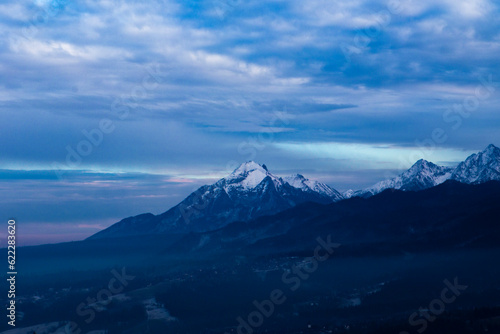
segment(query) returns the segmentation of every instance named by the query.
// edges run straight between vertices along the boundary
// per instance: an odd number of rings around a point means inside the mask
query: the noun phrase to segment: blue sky
[[[199,186],[225,176],[237,164],[251,159],[265,164],[276,174],[285,175],[297,172],[322,181],[340,190],[363,188],[408,167],[419,158],[450,166],[492,143],[499,145],[500,16],[498,4],[490,0],[352,1],[268,1],[219,0],[209,1],[100,1],[39,0],[3,2],[0,6],[0,144],[0,204],[3,220],[14,217],[25,226],[24,244],[81,239],[124,217],[145,212],[162,213]]]

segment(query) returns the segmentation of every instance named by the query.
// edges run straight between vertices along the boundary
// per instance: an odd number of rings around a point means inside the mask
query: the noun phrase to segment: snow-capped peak
[[[420,159],[407,171],[400,176],[407,179],[416,177],[425,178],[430,180],[434,180],[435,185],[443,182],[448,179],[451,175],[452,170],[449,168],[436,165],[433,163],[423,159]]]
[[[413,167],[410,167],[410,170],[416,170],[426,168],[432,168],[439,167],[433,163],[428,161],[424,159],[420,159],[411,166]]]
[[[149,224],[152,233],[176,232],[176,233],[189,231],[202,232],[218,229],[230,223],[237,221],[248,221],[260,216],[274,214],[302,203],[309,202],[328,204],[343,199],[342,195],[332,188],[316,181],[309,180],[300,174],[287,179],[293,184],[291,184],[272,174],[265,166],[251,161],[242,164],[226,177],[219,180],[214,184],[202,186],[177,205],[162,214],[157,216],[151,215],[139,216],[124,220],[101,232],[98,238],[128,235],[126,230],[137,231],[136,226],[143,224]]]
[[[253,171],[258,170],[263,173],[267,173],[267,168],[265,168],[257,163],[253,161],[249,161],[244,163],[243,163],[237,168],[232,172],[228,178],[235,177],[246,174]]]
[[[480,183],[492,180],[500,180],[500,149],[491,143],[486,149],[476,154],[471,155],[463,162],[459,164],[453,173],[452,179],[465,183]]]
[[[310,180],[306,178],[300,174],[294,174],[294,175],[283,178],[283,180],[293,187],[302,190],[306,192],[315,192],[320,194],[331,198],[335,200],[343,199],[343,196],[339,192],[325,184],[319,182],[314,180]]]
[[[377,194],[386,189],[396,189],[417,191],[436,186],[444,182],[450,178],[452,174],[452,169],[446,167],[438,166],[430,162],[423,159],[420,159],[411,167],[400,175],[392,179],[382,181],[366,189],[349,193],[344,193],[344,197],[355,196],[360,196],[365,197]]]
[[[496,152],[500,151],[500,149],[493,144],[489,144],[487,148],[483,151],[498,151]]]
[[[485,160],[496,160],[500,159],[500,148],[499,148],[492,144],[490,144],[486,149],[479,153],[481,156],[482,154],[483,160],[485,157]]]
[[[299,174],[293,174],[295,175],[288,176],[283,178],[284,182],[285,181],[293,187],[302,189],[306,187],[308,187],[303,183],[307,180],[303,175]]]
[[[352,189],[349,189],[345,191],[342,194],[342,196],[345,198],[349,198],[353,197],[356,192]]]
[[[237,168],[227,177],[220,180],[217,185],[225,190],[229,194],[234,194],[235,191],[250,191],[262,187],[261,184],[266,178],[268,182],[265,185],[273,187],[278,191],[285,191],[283,187],[290,186],[305,193],[318,195],[335,201],[343,199],[343,196],[334,189],[325,184],[312,180],[307,179],[303,175],[297,174],[287,177],[282,178],[274,175],[270,172],[265,165],[261,165],[253,161],[249,161],[242,164]]]
[[[237,168],[227,177],[220,181],[225,181],[226,187],[233,188],[241,188],[245,190],[253,189],[259,185],[266,177],[270,177],[274,183],[281,183],[280,179],[270,173],[265,165],[260,165],[253,161],[249,161],[242,164]]]

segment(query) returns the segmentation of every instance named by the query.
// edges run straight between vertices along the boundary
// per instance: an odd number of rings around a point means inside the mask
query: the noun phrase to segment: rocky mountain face
[[[295,175],[284,178],[280,178],[269,172],[266,166],[251,161],[241,165],[228,176],[211,185],[204,185],[180,203],[164,213],[159,215],[145,214],[125,219],[94,235],[90,239],[127,236],[136,234],[202,232],[217,229],[235,221],[247,221],[260,216],[273,214],[305,202],[313,202],[325,204],[341,200],[343,197],[339,192],[325,184],[310,180],[301,175]]]
[[[452,180],[467,184],[478,184],[493,180],[500,180],[500,149],[490,144],[485,150],[470,156],[455,168],[439,166],[423,159],[418,161],[409,169],[395,178],[379,182],[373,186],[359,191],[350,190],[342,194],[325,184],[308,179],[299,174],[281,178],[271,173],[265,165],[260,165],[252,161],[242,164],[228,176],[211,185],[202,186],[177,205],[160,215],[144,214],[127,218],[94,235],[91,239],[162,233],[181,233],[213,231],[236,221],[247,222],[258,217],[274,214],[306,202],[326,204],[353,197],[370,197],[390,188],[405,191],[420,191],[437,186],[448,180]]]
[[[471,155],[463,162],[458,165],[451,175],[451,179],[464,183],[473,184],[483,183],[492,180],[500,180],[500,148],[490,144],[484,151]]]

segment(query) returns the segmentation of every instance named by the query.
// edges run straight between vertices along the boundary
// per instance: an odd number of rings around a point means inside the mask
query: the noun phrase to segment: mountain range
[[[467,184],[478,184],[493,180],[500,180],[500,148],[490,144],[485,150],[470,156],[455,168],[439,166],[422,159],[418,161],[409,169],[395,178],[382,181],[366,189],[341,193],[329,186],[314,180],[310,180],[299,174],[281,178],[271,173],[266,166],[250,161],[242,164],[228,176],[211,185],[202,186],[177,205],[159,215],[148,213],[124,219],[108,228],[93,235],[89,239],[111,238],[162,233],[200,233],[216,230],[238,221],[247,222],[262,216],[271,215],[294,207],[302,203],[311,202],[322,204],[333,203],[353,197],[370,197],[391,188],[403,191],[419,191],[438,186],[448,180],[452,180]]]
[[[407,321],[420,305],[428,305],[443,288],[443,281],[464,284],[467,290],[457,302],[447,304],[445,313],[428,330],[429,334],[459,333],[482,334],[487,325],[490,333],[497,333],[500,299],[498,258],[500,254],[500,212],[499,149],[490,145],[486,150],[470,156],[455,168],[441,167],[421,159],[398,177],[371,188],[373,195],[345,198],[331,187],[299,175],[279,177],[271,173],[266,166],[251,162],[244,163],[226,177],[211,185],[201,187],[176,206],[160,215],[144,214],[126,219],[84,241],[18,248],[19,269],[27,279],[17,281],[26,328],[10,330],[7,324],[0,325],[1,333],[47,333],[62,332],[70,326],[86,333],[249,333],[241,323],[257,312],[268,312],[274,291],[281,291],[286,303],[273,306],[277,313],[268,319],[255,333],[310,333],[369,334],[413,332],[417,330]],[[117,282],[127,282],[117,295],[104,296]],[[94,314],[95,319],[88,324],[82,314]],[[367,331],[368,325],[377,327],[377,331]]]
[[[496,244],[500,236],[500,226],[497,222],[500,211],[500,181],[491,181],[475,185],[449,180],[437,186],[417,192],[389,189],[368,198],[357,197],[325,205],[314,203],[304,203],[271,216],[263,216],[247,222],[235,222],[217,230],[186,235],[171,247],[170,252],[215,252],[222,251],[235,253],[268,255],[273,253],[304,252],[314,248],[314,242],[318,236],[331,234],[342,246],[344,252],[365,252],[372,255],[376,252],[418,251],[439,248],[489,247]]]
[[[211,185],[202,186],[177,205],[159,215],[149,213],[127,218],[92,236],[91,239],[158,233],[173,233],[202,232],[216,229],[235,221],[246,221],[260,216],[273,214],[306,202],[315,202],[325,204],[341,200],[344,198],[339,192],[325,184],[316,181],[310,180],[299,174],[283,178],[276,176],[269,172],[266,166],[251,161],[242,164],[227,177],[223,178]]]
[[[484,150],[476,154],[470,156],[455,168],[440,166],[428,161],[422,159],[418,161],[409,169],[397,177],[387,180],[382,181],[366,189],[355,191],[349,190],[343,193],[344,198],[357,197],[369,197],[379,193],[387,189],[396,189],[406,191],[418,191],[430,188],[438,185],[448,180],[453,180],[468,184],[478,184],[493,180],[500,180],[500,149],[492,144]]]

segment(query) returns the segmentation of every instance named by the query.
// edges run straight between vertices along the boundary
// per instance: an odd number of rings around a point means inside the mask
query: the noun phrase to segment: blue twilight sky
[[[20,244],[33,244],[81,239],[127,216],[145,212],[162,213],[200,185],[210,183],[230,172],[237,164],[251,159],[264,164],[278,176],[298,172],[342,190],[363,188],[407,168],[421,157],[439,164],[453,165],[492,143],[499,145],[500,56],[500,10],[497,2],[486,0],[425,0],[349,1],[327,0],[288,1],[276,0],[151,1],[111,0],[19,0],[0,3],[0,210],[3,220],[13,217],[18,220]]]

